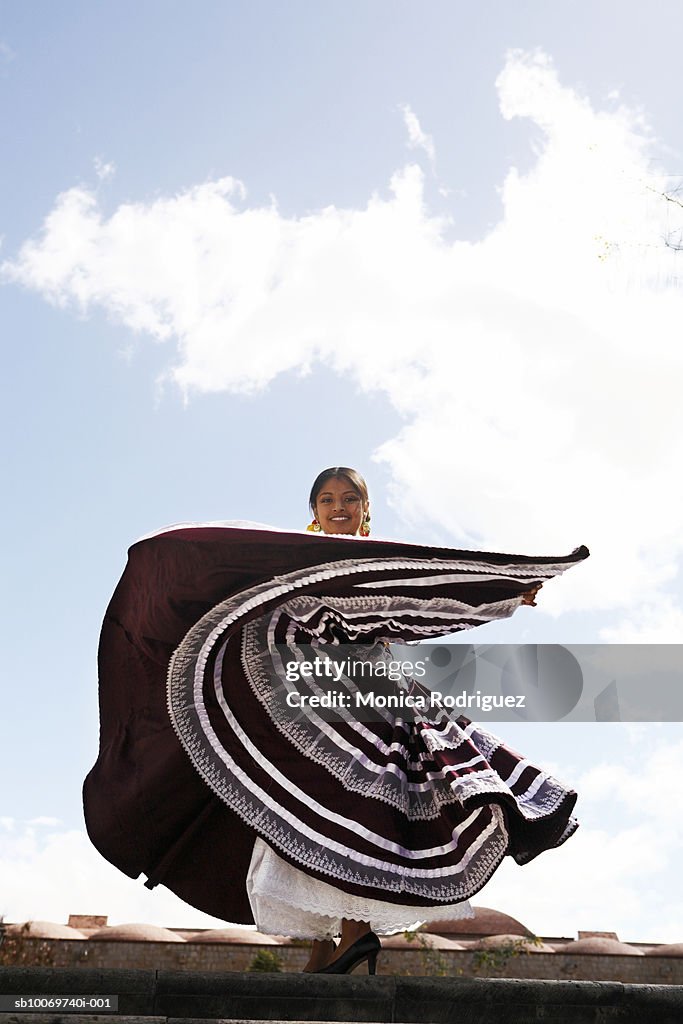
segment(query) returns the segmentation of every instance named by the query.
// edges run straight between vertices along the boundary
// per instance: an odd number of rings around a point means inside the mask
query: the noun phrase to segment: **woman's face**
[[[315,507],[316,516],[324,533],[329,534],[357,534],[363,519],[367,506],[364,506],[361,496],[357,490],[351,486],[350,481],[342,477],[333,477],[323,485],[317,496]]]

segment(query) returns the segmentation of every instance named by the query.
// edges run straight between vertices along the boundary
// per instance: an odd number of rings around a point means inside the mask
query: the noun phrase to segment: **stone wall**
[[[641,984],[683,984],[683,957],[526,953],[506,957],[500,950],[483,952],[417,949],[385,950],[378,959],[378,974],[408,976],[434,975],[465,978],[486,977],[574,981],[612,981]],[[231,972],[247,970],[260,949],[279,956],[282,971],[300,972],[308,957],[307,946],[263,946],[232,943],[180,943],[71,940],[22,938],[22,963],[30,964],[33,949],[40,957],[34,961],[57,967],[164,969]]]

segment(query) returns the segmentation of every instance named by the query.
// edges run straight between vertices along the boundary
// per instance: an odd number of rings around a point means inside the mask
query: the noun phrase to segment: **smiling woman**
[[[355,660],[386,660],[388,643],[437,637],[509,616],[545,582],[588,556],[585,547],[558,558],[461,551],[369,540],[369,499],[363,478],[347,467],[333,467],[318,476],[310,496],[320,537],[234,524],[171,528],[135,544],[104,621],[100,649],[101,752],[83,787],[88,835],[104,855],[133,878],[144,870],[149,888],[161,882],[192,905],[231,922],[256,923],[261,931],[316,939],[307,970],[344,974],[366,960],[373,973],[382,934],[392,934],[427,920],[472,916],[467,900],[483,886],[507,854],[522,864],[566,840],[578,826],[572,815],[576,793],[472,722],[438,707],[409,715],[384,709],[368,720],[342,703],[331,718],[286,707],[285,666],[311,650],[331,658],[345,644]],[[359,692],[352,676],[343,676],[343,693]],[[389,685],[409,690],[418,684],[407,678]]]
[[[310,493],[309,503],[314,519],[307,529],[311,531],[332,534],[360,535],[366,537],[370,535],[370,518],[368,488],[363,478],[356,470],[347,467],[334,467],[322,471],[315,480]]]

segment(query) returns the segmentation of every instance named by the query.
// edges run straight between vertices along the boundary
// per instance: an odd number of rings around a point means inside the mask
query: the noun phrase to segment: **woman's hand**
[[[521,602],[523,605],[536,606],[536,602],[535,598],[539,591],[544,584],[540,583],[528,591],[523,593]]]

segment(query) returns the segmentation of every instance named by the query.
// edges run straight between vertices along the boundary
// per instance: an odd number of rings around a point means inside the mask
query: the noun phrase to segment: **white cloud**
[[[105,182],[111,180],[115,174],[116,170],[115,163],[104,161],[101,157],[97,156],[94,161],[95,172],[99,180]]]
[[[52,302],[85,311],[100,306],[121,324],[176,348],[167,376],[188,395],[222,390],[256,392],[282,373],[323,362],[364,389],[382,391],[405,418],[405,427],[375,454],[391,471],[394,491],[418,521],[431,520],[465,545],[544,553],[564,552],[582,542],[593,548],[590,561],[544,592],[541,607],[550,613],[587,608],[626,613],[614,634],[625,640],[639,629],[639,614],[656,614],[682,555],[683,353],[675,337],[683,312],[677,256],[662,243],[675,211],[660,195],[669,180],[651,170],[654,144],[641,115],[619,106],[604,112],[560,82],[547,56],[511,53],[497,82],[502,115],[531,119],[540,137],[533,165],[525,174],[511,167],[501,188],[503,211],[498,225],[479,241],[446,240],[446,224],[425,205],[422,170],[413,165],[394,173],[386,196],[373,195],[362,209],[330,207],[301,217],[283,217],[275,206],[248,205],[242,184],[227,177],[146,203],[125,203],[107,217],[92,190],[76,187],[59,196],[38,237],[26,242],[15,260],[4,264],[4,278],[34,289]],[[681,610],[669,603],[666,620],[677,627]],[[427,140],[408,107],[415,141]]]
[[[606,627],[601,630],[601,639],[610,644],[626,643],[631,644],[678,644],[683,634],[683,609],[675,604],[671,597],[665,596],[659,598],[658,603],[651,602],[638,606],[615,627]]]
[[[432,137],[424,132],[416,115],[409,105],[402,105],[401,110],[404,118],[404,122],[408,132],[408,144],[410,148],[423,150],[427,156],[433,168],[435,161],[435,147]]]
[[[22,922],[26,920],[47,920],[66,924],[70,914],[108,914],[109,924],[143,922],[169,927],[219,927],[224,923],[189,906],[161,885],[150,891],[144,887],[144,877],[132,880],[107,863],[93,847],[84,831],[73,829],[37,833],[32,826],[35,822],[48,823],[49,817],[30,822],[17,821],[11,835],[0,835],[0,876],[3,880],[3,889],[0,895],[0,915],[8,922]]]
[[[648,749],[644,760],[642,744],[631,752],[629,759],[619,763],[599,763],[582,774],[579,784],[586,800],[596,803],[615,801],[631,813],[636,813],[649,825],[648,819],[657,819],[659,824],[652,834],[659,833],[664,829],[673,837],[683,838],[683,822],[678,814],[672,812],[672,796],[681,786],[683,778],[683,742],[663,744],[653,749]]]

